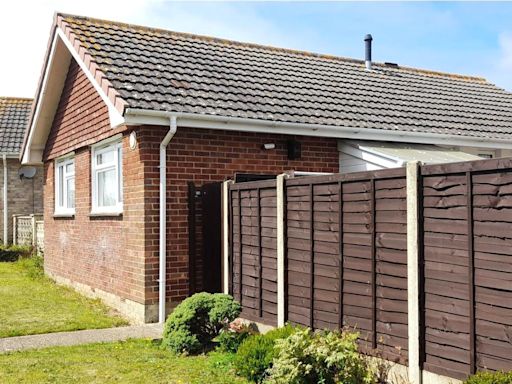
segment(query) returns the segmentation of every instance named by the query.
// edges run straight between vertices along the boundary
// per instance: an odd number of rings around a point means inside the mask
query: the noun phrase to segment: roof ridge
[[[274,46],[255,43],[243,42],[235,40],[185,32],[180,32],[156,27],[152,27],[136,24],[109,20],[86,16],[76,15],[57,12],[57,16],[61,16],[65,19],[70,18],[115,25],[122,27],[134,28],[149,31],[165,34],[173,34],[196,39],[226,44],[227,43],[242,47],[255,48],[272,51],[325,59],[364,64],[364,60],[341,56],[319,53],[308,51]],[[374,62],[373,64],[386,69],[398,69],[421,74],[468,81],[475,81],[490,84],[486,78],[478,76],[453,73],[406,66],[389,67],[386,63]]]

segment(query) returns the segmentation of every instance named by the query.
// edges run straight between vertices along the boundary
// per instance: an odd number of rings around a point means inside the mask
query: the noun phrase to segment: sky
[[[0,74],[0,96],[33,97],[39,80],[54,14],[57,11],[230,39],[355,58],[364,59],[364,34],[373,34],[373,60],[380,62],[392,62],[402,65],[446,72],[480,76],[501,87],[512,91],[512,2],[282,2],[273,1],[261,2],[196,2],[192,1],[182,2],[155,0],[17,0],[2,3],[0,10],[0,43],[1,47]]]

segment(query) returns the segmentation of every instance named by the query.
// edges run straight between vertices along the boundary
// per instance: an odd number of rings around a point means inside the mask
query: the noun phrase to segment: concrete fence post
[[[230,241],[229,234],[229,211],[230,213],[229,206],[231,203],[229,200],[229,185],[233,184],[233,180],[223,181],[222,188],[222,246],[223,258],[222,262],[223,284],[223,291],[225,294],[229,294],[229,281],[230,277],[229,258]]]
[[[418,221],[420,217],[418,199],[419,194],[418,187],[418,178],[420,163],[416,161],[407,162],[406,171],[407,201],[407,276],[408,298],[408,358],[409,362],[408,373],[408,379],[411,384],[421,384],[422,379],[422,375],[420,367],[420,349],[419,296],[419,253],[418,240],[419,236],[418,225]]]
[[[13,244],[16,245],[17,243],[17,216],[15,215],[13,215]]]
[[[285,222],[284,212],[285,206],[285,191],[284,187],[285,179],[289,176],[286,174],[281,174],[277,176],[276,183],[276,196],[277,218],[277,323],[278,327],[284,326],[285,322],[285,232],[284,234]]]
[[[36,245],[36,217],[33,213],[31,216],[32,232],[32,246],[35,247]]]

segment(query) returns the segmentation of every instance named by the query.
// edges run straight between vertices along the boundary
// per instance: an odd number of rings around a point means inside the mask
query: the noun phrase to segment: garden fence
[[[44,251],[44,224],[42,215],[30,214],[32,215],[13,215],[13,244],[18,245],[24,245],[33,246],[36,250],[38,254],[42,254]]]
[[[317,328],[351,327],[360,331],[360,349],[409,366],[409,380],[418,383],[422,370],[461,380],[478,369],[512,370],[512,158],[439,165],[420,165],[411,162],[406,168],[327,176],[289,178],[284,174],[273,180],[233,184],[226,182],[224,247],[226,280],[224,288],[243,304],[242,317],[270,325],[282,325],[285,321]]]

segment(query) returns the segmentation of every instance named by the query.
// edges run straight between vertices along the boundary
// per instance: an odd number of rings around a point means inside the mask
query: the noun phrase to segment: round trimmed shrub
[[[234,360],[234,364],[237,374],[253,382],[260,383],[265,379],[266,372],[272,365],[273,360],[277,353],[275,346],[276,341],[282,339],[286,338],[295,332],[296,328],[290,325],[286,325],[283,327],[274,329],[264,334],[253,335],[244,340],[239,347]]]
[[[167,348],[176,353],[194,353],[206,348],[211,345],[213,338],[217,336],[222,327],[236,318],[240,313],[241,309],[240,304],[229,295],[221,294],[214,294],[203,292],[194,295],[186,299],[176,307],[167,320],[165,324],[162,345]]]

